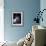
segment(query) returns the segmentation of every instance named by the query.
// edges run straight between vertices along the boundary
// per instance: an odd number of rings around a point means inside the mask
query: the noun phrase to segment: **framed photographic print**
[[[23,12],[12,12],[12,25],[17,26],[23,26]]]

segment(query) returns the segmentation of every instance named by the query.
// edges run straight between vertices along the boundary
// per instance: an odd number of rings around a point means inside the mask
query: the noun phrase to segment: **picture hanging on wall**
[[[12,25],[15,26],[23,26],[23,12],[12,12]]]

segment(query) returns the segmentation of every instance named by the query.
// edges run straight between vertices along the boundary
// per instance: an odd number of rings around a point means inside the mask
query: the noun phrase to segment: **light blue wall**
[[[32,21],[35,16],[36,18],[36,14],[35,14],[38,10],[39,12],[40,6],[40,0],[4,0],[5,4],[4,2],[5,7],[3,8],[5,8],[4,11],[4,28],[5,34],[4,32],[5,38],[5,40],[12,41],[17,41],[21,38],[25,36],[25,34],[27,34],[30,30],[31,32],[32,25]],[[11,24],[11,18],[13,10],[14,11],[23,11],[24,13],[24,26],[22,27],[13,27]]]
[[[43,12],[42,18],[43,16],[43,23],[41,20],[40,25],[41,25],[46,27],[46,10]],[[43,11],[41,10],[46,9],[46,4],[46,0],[41,0],[40,3],[40,10]]]

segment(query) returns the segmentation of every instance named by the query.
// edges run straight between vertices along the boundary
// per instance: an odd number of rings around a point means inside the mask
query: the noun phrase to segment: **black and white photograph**
[[[22,26],[23,24],[23,12],[13,12],[12,15],[12,25],[18,26]]]

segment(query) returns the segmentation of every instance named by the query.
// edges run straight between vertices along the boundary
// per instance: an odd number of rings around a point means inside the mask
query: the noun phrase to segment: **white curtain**
[[[0,42],[3,42],[4,40],[4,0],[0,0]]]

